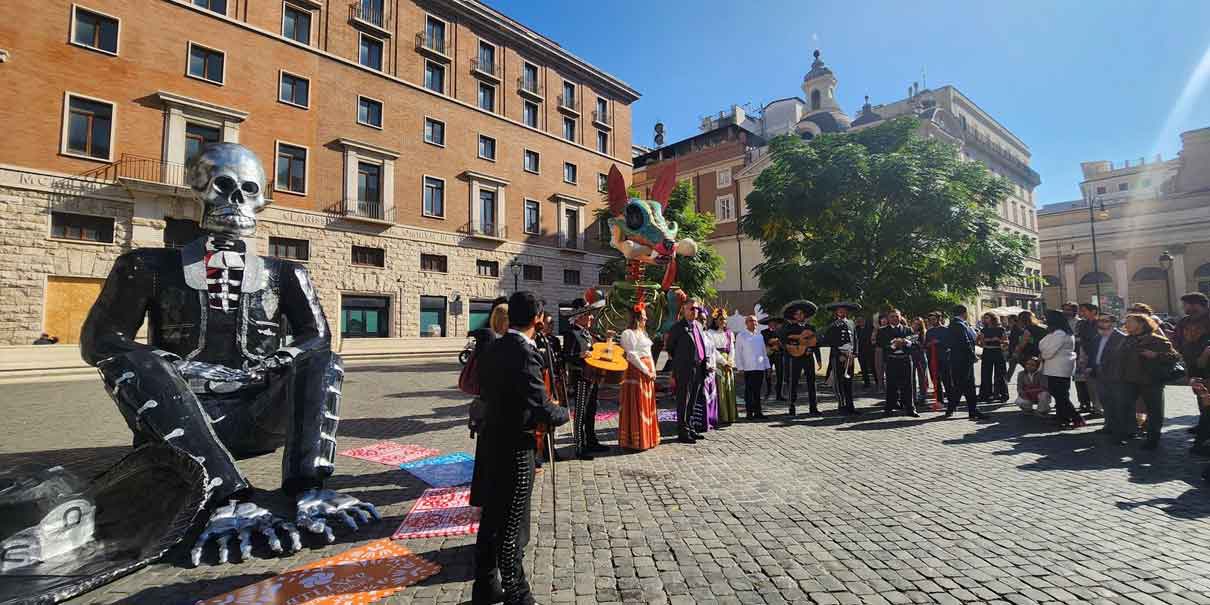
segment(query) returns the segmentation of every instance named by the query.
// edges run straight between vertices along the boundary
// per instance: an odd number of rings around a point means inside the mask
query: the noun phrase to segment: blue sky
[[[568,50],[634,86],[643,96],[634,106],[635,143],[650,144],[653,123],[663,120],[671,142],[694,134],[701,116],[739,104],[764,102],[797,94],[816,46],[839,79],[838,97],[845,110],[854,117],[868,93],[873,104],[903,99],[909,85],[926,71],[928,86],[955,85],[1031,147],[1033,165],[1043,179],[1035,194],[1038,205],[1079,198],[1080,161],[1102,159],[1120,162],[1161,153],[1168,159],[1179,150],[1179,132],[1210,126],[1210,6],[1205,0],[1095,1],[891,1],[837,2],[774,0],[742,1],[606,0],[598,2],[539,0],[487,0],[489,4],[561,44]]]

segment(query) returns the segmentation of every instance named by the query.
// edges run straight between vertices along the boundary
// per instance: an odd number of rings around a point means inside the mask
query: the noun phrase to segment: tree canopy
[[[822,135],[809,141],[788,135],[771,140],[771,163],[756,180],[754,191],[746,197],[747,212],[739,225],[747,236],[760,241],[765,260],[755,267],[765,308],[774,309],[791,300],[804,297],[822,303],[840,299],[854,300],[871,309],[892,305],[914,314],[972,298],[981,286],[992,286],[1021,274],[1030,243],[1023,237],[1002,232],[997,225],[997,210],[1011,190],[1008,182],[988,171],[981,163],[963,161],[951,144],[918,135],[919,121],[907,116],[852,133]]]
[[[678,257],[677,283],[689,296],[705,300],[713,299],[717,294],[715,284],[723,278],[723,260],[720,254],[704,241],[713,232],[715,223],[712,213],[700,213],[696,211],[696,198],[692,183],[688,181],[680,181],[673,190],[664,211],[665,219],[678,225],[677,239],[690,238],[697,242],[697,253],[691,257]],[[625,277],[625,259],[620,256],[606,263],[603,271],[610,279],[619,280]],[[664,266],[648,265],[645,269],[645,280],[657,283],[662,281],[665,270]],[[609,216],[607,207],[597,210],[597,218],[602,221]],[[642,197],[637,190],[630,189],[630,197]]]

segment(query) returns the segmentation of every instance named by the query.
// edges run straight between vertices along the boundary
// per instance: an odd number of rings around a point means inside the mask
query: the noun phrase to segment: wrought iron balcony
[[[416,34],[416,50],[447,62],[452,58],[452,47],[446,40],[445,36],[434,36],[427,32],[422,31]]]
[[[362,2],[354,2],[349,5],[350,15],[350,22],[355,25],[360,24],[371,26],[380,32],[390,33],[389,30],[384,8],[380,6],[374,6],[370,3]]]
[[[488,61],[479,58],[475,58],[470,61],[472,73],[495,81],[499,82],[502,71],[502,67],[500,63]]]
[[[535,78],[529,78],[522,76],[517,79],[518,85],[518,89],[521,94],[529,96],[537,100],[543,100],[541,83]]]
[[[572,96],[558,95],[557,104],[559,109],[577,116],[580,114],[580,105],[578,97]]]
[[[386,209],[381,200],[345,200],[328,207],[325,212],[331,215],[349,219],[360,219],[381,222],[394,222],[394,208]]]
[[[174,187],[188,187],[186,180],[186,169],[184,164],[130,154],[123,153],[118,160],[81,174],[82,177],[106,181],[126,181],[159,184]]]
[[[612,127],[613,116],[607,112],[603,112],[599,110],[594,110],[592,114],[593,122],[599,126],[610,128]]]
[[[971,130],[967,130],[961,133],[964,140],[990,154],[996,155],[1018,172],[1032,188],[1041,183],[1039,174],[1021,160],[1007,151],[1001,146],[992,141],[988,135]]]

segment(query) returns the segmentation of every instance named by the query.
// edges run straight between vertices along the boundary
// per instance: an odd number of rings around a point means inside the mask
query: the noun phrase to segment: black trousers
[[[783,385],[786,379],[785,370],[784,354],[781,352],[775,352],[770,355],[770,359],[772,368],[766,372],[766,379],[768,382],[766,392],[775,394],[777,400],[783,400]]]
[[[573,432],[577,453],[587,453],[590,447],[598,444],[595,429],[595,418],[598,406],[598,395],[599,385],[589,380],[582,370],[574,370],[570,373],[573,387],[574,411]]]
[[[700,382],[703,378],[699,372],[699,367],[695,366],[674,370],[675,387],[674,394],[677,406],[677,426],[678,436],[687,435],[690,431],[691,415],[696,406],[700,387]]]
[[[107,388],[134,435],[134,443],[164,442],[201,462],[214,488],[214,502],[251,486],[234,461],[268,453],[285,446],[282,467],[282,486],[289,494],[320,486],[333,472],[341,389],[344,372],[340,356],[327,349],[300,354],[289,367],[269,375],[265,385],[222,395],[195,394],[173,364],[152,351],[135,351],[109,359],[98,365]]]
[[[861,374],[864,386],[868,387],[871,383],[871,375],[875,384],[880,384],[879,378],[874,370],[875,367],[873,353],[870,347],[862,347],[858,360],[861,367]]]
[[[1091,407],[1091,395],[1087,381],[1074,381],[1077,395],[1077,399],[1081,409],[1086,409]]]
[[[976,389],[973,363],[963,363],[951,361],[949,365],[949,382],[946,386],[948,393],[948,404],[947,413],[952,414],[957,408],[962,398],[966,397],[968,414],[975,415],[979,413],[977,406]]]
[[[888,413],[892,413],[897,409],[902,409],[909,413],[915,413],[913,385],[913,365],[910,357],[896,357],[888,355],[885,359],[884,364],[886,380],[886,401],[885,408]]]
[[[981,376],[979,388],[979,398],[985,400],[996,398],[1008,400],[1008,391],[1006,375],[1005,358],[1003,352],[998,349],[985,349],[982,357]]]
[[[488,502],[483,506],[475,547],[476,562],[475,575],[476,582],[491,582],[498,572],[506,595],[505,604],[523,603],[532,598],[523,566],[524,550],[529,541],[530,527],[530,508],[535,469],[535,452],[531,449],[522,449],[515,452],[509,475],[492,478],[496,486]]]
[[[1146,434],[1146,441],[1152,443],[1159,443],[1165,416],[1164,384],[1150,384],[1122,383],[1123,391],[1121,391],[1132,407],[1135,401],[1141,398],[1147,411]]]
[[[793,411],[798,398],[798,390],[799,382],[805,377],[809,405],[812,412],[817,409],[816,373],[815,366],[815,359],[813,353],[809,351],[801,357],[789,357],[790,363],[790,406]]]
[[[1071,401],[1070,394],[1070,389],[1072,381],[1070,378],[1047,376],[1048,391],[1054,400],[1056,417],[1061,422],[1072,422],[1081,418]],[[1129,400],[1134,402],[1134,397]]]
[[[745,414],[750,417],[754,415],[760,415],[762,411],[761,391],[766,372],[765,370],[757,370],[753,371],[746,371],[743,373],[745,392],[744,398],[745,408]]]

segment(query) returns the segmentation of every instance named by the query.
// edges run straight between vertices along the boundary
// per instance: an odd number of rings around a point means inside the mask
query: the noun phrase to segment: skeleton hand
[[[265,358],[258,367],[259,370],[266,371],[275,371],[289,366],[294,360],[292,355],[285,351],[279,350]]]
[[[333,520],[339,520],[353,531],[359,530],[358,521],[364,524],[382,519],[373,505],[348,495],[325,489],[311,489],[297,496],[297,507],[296,522],[298,526],[314,534],[323,534],[329,543],[333,542],[335,537],[330,524]]]
[[[251,502],[238,503],[235,499],[214,510],[206,526],[191,551],[191,561],[195,567],[199,565],[203,549],[207,541],[215,539],[218,546],[219,564],[228,563],[228,543],[233,536],[239,539],[240,561],[247,561],[251,556],[251,535],[254,530],[265,537],[271,550],[276,553],[282,553],[284,549],[276,531],[285,531],[291,539],[290,552],[295,552],[301,548],[300,535],[295,526],[274,515],[267,510]]]

